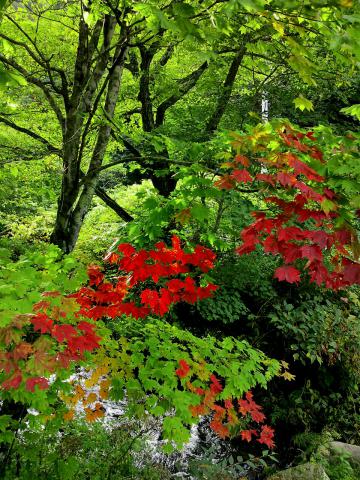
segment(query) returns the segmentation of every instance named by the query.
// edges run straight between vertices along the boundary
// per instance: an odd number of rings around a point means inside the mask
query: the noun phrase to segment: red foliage
[[[236,182],[243,183],[252,182],[253,180],[251,176],[248,171],[249,170],[243,169],[241,170],[235,170],[233,171],[231,176]]]
[[[29,378],[26,380],[25,387],[28,391],[33,392],[35,391],[35,386],[38,386],[39,389],[44,390],[48,388],[49,384],[48,385],[48,380],[42,377],[32,377],[34,378]]]
[[[196,387],[188,380],[186,384],[187,388],[192,392],[197,394],[201,399],[199,404],[190,406],[191,414],[195,417],[206,415],[212,415],[210,426],[215,433],[221,438],[225,438],[230,437],[232,427],[253,421],[257,424],[261,424],[265,421],[265,416],[262,412],[262,408],[253,399],[253,395],[250,390],[245,394],[245,398],[235,399],[230,398],[222,400],[218,398],[223,390],[223,386],[217,377],[213,373],[209,377],[209,388],[202,388]],[[250,429],[244,429],[240,430],[240,435],[242,440],[250,442],[253,436],[258,442],[266,444],[269,448],[273,448],[275,445],[273,440],[274,430],[263,424],[259,432],[258,427]],[[180,369],[176,370],[176,374],[181,378],[187,376],[190,369],[189,365],[182,360],[184,364]],[[235,403],[239,408],[236,409]],[[238,413],[241,414],[240,418]]]
[[[74,296],[81,307],[79,314],[94,320],[104,317],[112,318],[123,315],[130,315],[137,319],[144,318],[150,314],[161,316],[165,315],[173,305],[179,302],[194,303],[199,300],[210,297],[217,287],[211,283],[206,286],[198,286],[194,278],[189,275],[196,266],[204,274],[214,267],[215,255],[211,250],[199,245],[194,248],[193,252],[185,252],[178,237],[174,236],[172,240],[172,248],[167,247],[164,242],[158,242],[153,250],[147,251],[143,249],[138,251],[132,246],[128,244],[119,244],[118,249],[122,256],[108,256],[112,263],[118,265],[121,274],[115,283],[108,282],[99,269],[92,267],[91,276],[91,284],[97,288],[83,287]],[[149,282],[151,281],[155,284],[153,288],[146,288],[141,291],[136,301],[126,301],[127,295],[131,293],[134,287],[139,288],[143,282]],[[186,278],[177,278],[181,276]]]
[[[240,399],[238,403],[239,403],[239,412],[244,416],[248,413],[249,413],[251,417],[255,422],[260,423],[264,421],[265,417],[265,416],[261,411],[261,407],[254,402],[252,393],[250,391],[245,394],[245,399]]]
[[[185,378],[188,374],[190,370],[190,366],[188,364],[185,360],[181,359],[179,362],[180,368],[178,368],[175,372],[178,377],[179,375],[179,378]]]
[[[267,192],[273,189],[273,195],[264,199],[269,205],[268,213],[254,212],[255,221],[241,232],[242,244],[236,250],[239,255],[248,254],[255,250],[257,245],[261,245],[266,253],[279,256],[284,264],[276,269],[274,276],[279,280],[298,284],[302,271],[310,281],[334,290],[354,284],[360,284],[360,265],[356,256],[356,247],[352,249],[353,240],[357,235],[348,227],[338,228],[341,201],[334,192],[325,186],[326,179],[305,162],[307,156],[324,162],[322,152],[311,143],[315,141],[312,131],[304,134],[289,127],[279,133],[279,137],[285,148],[295,149],[255,159],[253,167],[255,171],[261,164],[266,173],[256,173],[253,179],[247,170],[238,171],[239,158],[247,158],[246,166],[251,167],[248,157],[237,153],[233,163],[226,163],[227,167],[233,168],[232,174],[227,173],[216,182],[219,188],[236,188],[236,177],[243,181],[261,182]],[[245,148],[260,151],[267,151],[266,144],[254,145],[254,137],[244,135],[236,144],[239,149],[243,142]],[[297,152],[301,153],[300,159]]]
[[[44,376],[30,376],[30,372],[22,362],[30,360],[34,366],[36,374],[44,374],[53,373],[58,369],[68,368],[71,362],[83,359],[85,352],[91,352],[99,347],[101,338],[97,335],[96,324],[92,323],[100,318],[114,318],[123,314],[136,318],[144,318],[150,314],[162,316],[168,312],[173,304],[180,302],[194,303],[199,300],[210,297],[217,288],[214,284],[198,285],[201,273],[206,273],[214,266],[215,254],[203,246],[197,245],[192,252],[187,252],[182,248],[180,239],[173,236],[171,249],[163,242],[157,243],[152,251],[138,250],[128,244],[121,244],[117,247],[120,254],[115,253],[107,256],[109,262],[118,266],[121,274],[113,281],[108,281],[99,265],[88,267],[89,286],[80,288],[76,293],[60,298],[61,307],[58,307],[60,292],[45,292],[43,296],[49,298],[34,305],[34,314],[15,317],[10,325],[0,330],[0,339],[5,345],[5,351],[0,352],[0,367],[6,374],[6,378],[0,386],[6,390],[19,388],[24,381],[27,391],[34,392],[36,384],[41,389],[48,388],[48,382]],[[33,345],[21,340],[26,333],[22,331],[20,336],[17,329],[31,323],[37,340]],[[177,373],[180,378],[188,376],[190,366],[182,359]],[[65,322],[68,308],[71,315],[70,323]],[[51,297],[57,298],[54,306],[51,302]],[[84,317],[92,320],[85,322]],[[142,286],[146,280],[146,289]],[[132,294],[132,300],[127,299]]]
[[[300,280],[300,271],[298,270],[294,267],[290,265],[284,265],[284,266],[277,268],[275,271],[274,277],[278,279],[280,281],[286,281],[289,283],[298,283]]]
[[[267,445],[269,448],[273,448],[275,445],[273,440],[274,434],[274,430],[270,427],[266,425],[263,425],[261,429],[261,433],[259,438],[257,440],[259,443]]]

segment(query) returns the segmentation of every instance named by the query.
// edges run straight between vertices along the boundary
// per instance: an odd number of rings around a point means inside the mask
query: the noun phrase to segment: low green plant
[[[204,449],[199,457],[189,462],[189,473],[199,480],[236,480],[249,478],[250,474],[255,475],[268,469],[270,465],[274,465],[278,462],[276,455],[264,449],[260,454],[256,456],[252,454],[246,454],[246,457],[235,453],[225,452],[219,453],[214,445]]]
[[[360,303],[358,295],[358,288],[354,288],[340,296],[333,298],[323,294],[302,294],[297,303],[285,300],[275,306],[274,312],[270,314],[270,322],[288,340],[293,359],[305,364],[309,361],[313,363],[333,365],[340,362],[357,377],[359,376],[360,326],[358,320],[360,309]]]
[[[101,423],[88,424],[77,421],[63,425],[60,431],[56,422],[23,431],[13,444],[10,462],[3,478],[5,480],[74,480],[117,480],[122,479],[164,480],[168,477],[166,471],[143,463],[141,467],[136,465],[136,454],[144,448],[144,441],[140,434],[130,431],[124,425],[107,428]]]

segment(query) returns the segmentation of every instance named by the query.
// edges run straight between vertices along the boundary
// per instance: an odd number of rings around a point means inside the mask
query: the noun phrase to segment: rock
[[[324,469],[321,465],[307,463],[302,465],[301,465],[281,471],[275,474],[268,478],[268,480],[330,480]]]
[[[345,443],[337,441],[334,441],[329,444],[331,450],[333,454],[339,453],[344,454],[342,453],[347,453],[349,457],[349,462],[356,466],[360,467],[360,446]]]

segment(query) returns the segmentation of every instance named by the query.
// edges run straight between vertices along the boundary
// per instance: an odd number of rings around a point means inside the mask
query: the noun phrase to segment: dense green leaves
[[[61,250],[52,245],[39,245],[37,249],[31,250],[14,259],[14,253],[9,249],[9,245],[5,243],[5,247],[0,245],[0,277],[1,281],[0,294],[0,301],[1,327],[5,327],[16,314],[25,314],[31,312],[33,304],[39,301],[42,293],[46,291],[60,291],[69,293],[81,285],[86,276],[76,259],[69,256],[63,259]]]

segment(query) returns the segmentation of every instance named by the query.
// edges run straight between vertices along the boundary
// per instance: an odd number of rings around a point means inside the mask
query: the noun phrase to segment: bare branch
[[[28,136],[45,145],[50,153],[52,153],[56,154],[60,156],[62,155],[62,150],[52,145],[50,142],[40,135],[24,127],[22,127],[7,119],[2,116],[0,116],[0,123],[2,123],[13,129],[25,134]]]
[[[95,190],[95,194],[110,208],[121,218],[126,222],[130,222],[135,219],[125,210],[114,200],[107,194],[105,190],[100,187],[96,187]]]
[[[208,121],[206,127],[206,132],[212,132],[216,130],[225,111],[230,98],[233,86],[240,66],[246,51],[246,47],[242,46],[231,62],[228,73],[224,82],[221,94],[219,95],[215,110]]]
[[[157,127],[163,124],[165,118],[165,114],[167,110],[182,98],[195,86],[199,79],[208,67],[208,63],[206,60],[203,64],[194,71],[187,76],[182,79],[178,81],[178,91],[174,94],[169,97],[159,105],[157,109],[156,116],[156,127]]]

